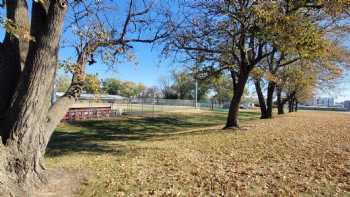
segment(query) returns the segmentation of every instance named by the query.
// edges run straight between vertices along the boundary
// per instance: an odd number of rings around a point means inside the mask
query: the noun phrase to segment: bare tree
[[[263,50],[267,43],[259,33],[261,29],[258,24],[259,20],[253,9],[259,2],[255,1],[198,1],[194,3],[188,1],[185,5],[184,17],[181,22],[172,26],[178,31],[174,31],[168,44],[165,52],[185,53],[185,61],[192,61],[196,71],[204,78],[220,74],[225,71],[229,72],[232,79],[234,93],[232,98],[225,128],[238,127],[238,114],[240,102],[251,70],[262,60],[272,52]]]

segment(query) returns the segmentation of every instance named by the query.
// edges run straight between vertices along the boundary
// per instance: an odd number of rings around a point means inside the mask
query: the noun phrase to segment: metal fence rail
[[[196,110],[201,106],[199,104],[196,108],[194,100],[173,100],[169,99],[149,98],[132,98],[112,100],[100,99],[97,97],[96,99],[84,100],[80,100],[74,104],[71,108],[87,108],[106,107],[110,107],[112,111],[117,112],[117,114],[136,113],[140,114],[144,113],[155,112],[164,112],[179,111]]]

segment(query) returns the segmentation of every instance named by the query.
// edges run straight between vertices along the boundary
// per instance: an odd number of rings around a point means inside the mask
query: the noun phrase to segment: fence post
[[[152,115],[154,118],[155,105],[155,99],[153,95],[153,109],[152,112],[153,110]]]

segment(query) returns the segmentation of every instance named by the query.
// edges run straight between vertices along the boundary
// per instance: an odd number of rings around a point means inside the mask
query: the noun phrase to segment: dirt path
[[[46,185],[41,188],[37,188],[33,195],[35,197],[72,197],[77,195],[79,191],[81,184],[84,184],[87,180],[86,181],[87,176],[86,172],[80,171],[74,171],[69,169],[59,168],[60,169],[56,169],[48,170],[48,184]]]

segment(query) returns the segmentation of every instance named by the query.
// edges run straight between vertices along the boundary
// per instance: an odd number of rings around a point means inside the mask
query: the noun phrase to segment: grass
[[[155,115],[150,114],[145,117],[133,116],[126,118],[121,118],[114,120],[78,121],[80,122],[63,123],[57,128],[48,147],[47,156],[51,157],[81,152],[84,153],[106,153],[115,151],[108,145],[108,142],[129,142],[146,140],[161,136],[164,137],[179,134],[186,130],[198,128],[202,128],[224,124],[226,119],[227,114],[219,112],[211,112],[207,111],[202,113],[172,113],[168,114],[164,113],[159,113]],[[249,120],[258,118],[258,112],[241,112],[240,120]]]
[[[280,117],[272,120],[258,120],[258,114],[251,112],[242,113],[243,123],[242,130],[224,132],[217,127],[212,127],[224,123],[226,114],[218,112],[208,113],[190,114],[160,114],[156,117],[140,117],[126,118],[115,121],[91,121],[62,124],[57,130],[49,147],[46,159],[47,165],[51,168],[64,168],[73,169],[77,172],[83,172],[88,174],[88,178],[83,184],[79,193],[80,196],[175,196],[315,196],[350,196],[350,186],[350,118],[348,114],[331,112],[303,112]]]

